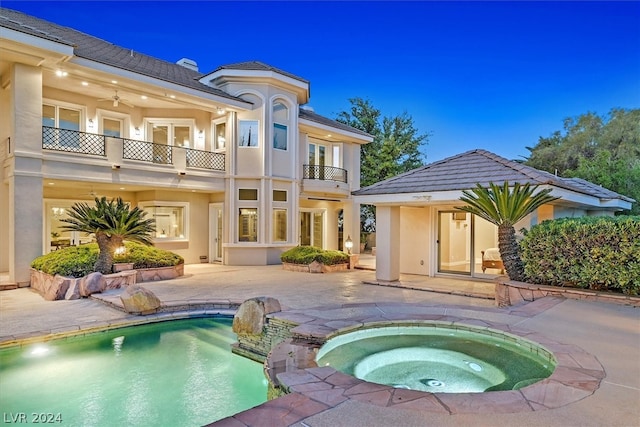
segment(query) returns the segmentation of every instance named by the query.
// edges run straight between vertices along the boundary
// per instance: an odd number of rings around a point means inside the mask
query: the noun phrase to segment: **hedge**
[[[52,275],[58,274],[67,277],[82,277],[94,271],[93,268],[99,253],[97,242],[84,245],[64,248],[39,257],[32,261],[31,267]],[[114,262],[120,263],[134,263],[134,269],[173,266],[184,263],[184,258],[172,252],[133,242],[125,242],[126,252],[122,255],[115,255]]]
[[[281,254],[281,261],[287,263],[307,265],[312,263],[313,261],[317,261],[325,265],[332,265],[345,263],[349,263],[349,256],[343,252],[335,250],[325,250],[311,246],[297,246]]]
[[[522,258],[525,265],[525,275],[528,282],[558,286],[572,286],[580,288],[621,292],[628,295],[637,295],[640,291],[640,216],[619,216],[617,217],[586,217],[546,221],[531,228],[521,242]]]

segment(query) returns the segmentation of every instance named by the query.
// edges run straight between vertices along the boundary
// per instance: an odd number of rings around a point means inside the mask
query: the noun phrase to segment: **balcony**
[[[344,169],[331,166],[308,165],[306,163],[303,167],[303,184],[302,191],[314,197],[344,198],[348,196],[351,190],[348,183],[348,171]]]
[[[308,165],[303,165],[303,178],[306,179],[326,181],[333,181],[338,182],[347,183],[347,170],[335,167],[330,166]]]
[[[109,136],[64,129],[43,126],[43,132],[42,149],[47,150],[93,156],[106,157],[111,163],[118,164],[128,160],[159,165],[171,165],[175,169],[183,170],[187,168],[225,172],[225,154],[205,151],[184,147],[171,146],[149,142]]]

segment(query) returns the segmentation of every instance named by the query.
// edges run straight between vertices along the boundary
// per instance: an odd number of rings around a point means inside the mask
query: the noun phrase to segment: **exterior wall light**
[[[344,243],[344,246],[347,250],[348,255],[351,255],[351,251],[353,247],[353,242],[349,234],[348,236]]]

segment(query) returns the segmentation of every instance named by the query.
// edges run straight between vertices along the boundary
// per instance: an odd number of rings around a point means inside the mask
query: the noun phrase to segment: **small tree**
[[[463,190],[463,196],[459,198],[468,205],[455,208],[460,210],[474,214],[498,226],[498,241],[501,257],[510,280],[524,281],[524,267],[520,254],[520,249],[515,236],[515,224],[542,205],[559,199],[549,195],[552,189],[544,189],[534,194],[538,186],[531,187],[529,183],[522,185],[516,183],[510,192],[509,183],[505,181],[502,187],[493,183],[489,183],[489,188],[484,188],[479,184],[472,190]]]
[[[152,245],[151,234],[155,232],[155,221],[151,219],[145,219],[146,213],[137,207],[132,208],[120,198],[107,201],[106,197],[99,198],[95,197],[95,207],[91,207],[86,203],[78,203],[74,204],[68,214],[69,218],[60,220],[70,225],[62,226],[62,230],[83,232],[87,234],[94,234],[99,248],[99,255],[93,270],[106,274],[111,273],[115,250],[123,245],[124,239],[145,244]]]

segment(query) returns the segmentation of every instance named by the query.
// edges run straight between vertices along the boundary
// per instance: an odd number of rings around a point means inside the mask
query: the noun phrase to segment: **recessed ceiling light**
[[[119,82],[116,80],[112,80],[111,82],[112,84],[116,84]]]
[[[90,84],[88,82],[84,81],[80,83],[84,86],[88,86]]]
[[[118,189],[122,190],[125,190],[125,187],[121,187]]]
[[[143,95],[142,94],[141,99],[145,100],[149,98],[145,95]]]
[[[66,71],[58,70],[55,72],[56,76],[61,77],[65,77],[69,74]]]
[[[168,96],[172,99],[175,99],[175,95],[170,95]]]
[[[48,185],[55,185],[55,183],[51,182],[49,182]]]

